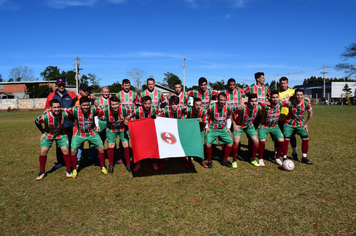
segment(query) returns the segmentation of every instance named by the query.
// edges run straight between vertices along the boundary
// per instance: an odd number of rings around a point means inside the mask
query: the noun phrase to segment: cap
[[[60,84],[65,84],[65,80],[63,78],[59,78],[59,80],[58,78],[56,83],[57,85]]]
[[[83,84],[81,85],[80,86],[80,90],[84,90],[82,91],[87,90],[88,90],[88,85],[87,84]]]

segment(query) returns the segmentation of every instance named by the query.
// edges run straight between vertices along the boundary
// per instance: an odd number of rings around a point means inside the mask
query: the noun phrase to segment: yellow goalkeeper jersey
[[[292,96],[293,96],[295,91],[294,89],[288,88],[288,89],[284,91],[278,90],[279,94],[279,98],[282,99],[287,97],[288,94],[290,98]],[[287,116],[289,112],[289,108],[287,107],[282,107],[281,112],[279,119],[281,121],[285,121]]]

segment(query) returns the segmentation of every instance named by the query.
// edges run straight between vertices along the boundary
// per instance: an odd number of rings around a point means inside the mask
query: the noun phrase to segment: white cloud
[[[237,8],[241,8],[245,7],[247,0],[228,0],[232,5],[233,7]]]
[[[60,9],[68,7],[90,7],[94,6],[100,1],[105,1],[112,4],[121,4],[126,2],[126,0],[47,0],[47,4],[48,6],[53,8]],[[4,1],[2,0],[0,0],[0,1]]]
[[[10,0],[0,0],[0,10],[15,10],[19,9],[19,6],[18,5],[14,3],[9,1]]]
[[[227,14],[227,16],[226,14],[224,18],[227,19],[229,19],[233,16],[229,14]]]
[[[198,7],[197,0],[185,0],[189,5],[189,6],[194,8]]]

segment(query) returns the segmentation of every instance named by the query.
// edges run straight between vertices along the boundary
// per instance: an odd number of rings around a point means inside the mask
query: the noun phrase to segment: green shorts
[[[285,124],[284,127],[284,137],[288,139],[292,136],[293,132],[294,133],[298,134],[301,138],[308,138],[308,134],[306,130],[302,127],[304,126],[292,127],[291,125],[287,124]]]
[[[52,145],[53,141],[57,141],[56,142],[59,147],[69,147],[69,142],[68,137],[67,135],[63,135],[62,137],[58,139],[56,138],[49,139],[45,138],[43,138],[40,144],[40,147],[46,147],[50,148]]]
[[[117,136],[119,136],[121,142],[128,142],[129,140],[129,135],[128,131],[120,132],[112,132],[111,130],[107,129],[106,132],[107,142],[110,143],[115,143],[116,141]]]
[[[262,125],[260,125],[258,130],[258,134],[259,140],[266,140],[268,134],[270,134],[273,140],[282,139],[284,139],[283,135],[280,129],[277,124],[274,128],[267,127],[267,128],[262,127],[264,126]]]
[[[226,128],[222,129],[210,129],[210,132],[207,132],[206,135],[206,144],[214,144],[217,137],[219,140],[219,144],[231,144],[232,142],[232,140],[230,132],[226,132]]]
[[[71,149],[74,150],[78,149],[83,142],[88,141],[90,146],[91,147],[98,147],[103,146],[103,142],[102,142],[100,137],[97,133],[96,135],[87,137],[73,136],[72,138],[71,145]]]
[[[239,131],[235,131],[233,132],[233,136],[240,136],[241,138],[242,133],[245,132],[248,138],[257,136],[256,130],[255,129],[253,125],[250,125],[250,126],[242,128],[239,128]]]

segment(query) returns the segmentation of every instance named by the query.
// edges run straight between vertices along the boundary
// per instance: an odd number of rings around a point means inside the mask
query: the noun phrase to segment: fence
[[[0,110],[14,110],[18,109],[25,110],[30,110],[34,109],[43,110],[45,106],[46,100],[46,98],[40,98],[26,99],[22,99],[16,98],[14,99],[0,99]]]

